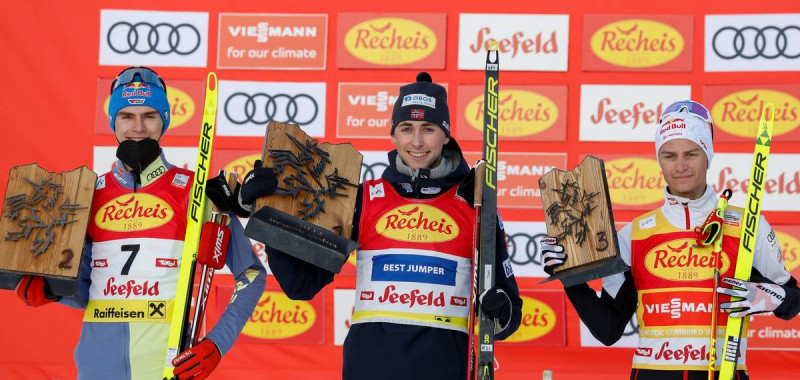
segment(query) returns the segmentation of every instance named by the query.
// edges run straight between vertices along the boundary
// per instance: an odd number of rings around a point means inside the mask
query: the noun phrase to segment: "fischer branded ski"
[[[187,215],[187,225],[172,317],[163,372],[163,380],[174,379],[172,360],[181,352],[188,348],[189,341],[186,327],[189,317],[197,255],[201,231],[206,212],[205,184],[208,177],[215,127],[217,108],[217,75],[212,71],[207,78],[207,82],[204,111],[199,144],[196,168]]]
[[[742,227],[734,277],[743,280],[749,280],[751,275],[757,232],[760,219],[761,203],[764,194],[763,189],[771,144],[775,108],[772,104],[766,104],[763,109],[757,133],[755,149],[744,216],[742,220]],[[740,341],[744,318],[737,318],[728,316],[724,346],[724,353],[721,358],[720,380],[732,380],[735,375],[736,366],[740,351]],[[769,109],[769,119],[766,118]]]
[[[498,139],[499,73],[499,53],[495,42],[487,52],[485,71],[484,111],[483,128],[484,133],[482,158],[485,163],[481,190],[480,205],[477,212],[479,234],[478,239],[478,256],[475,262],[477,278],[477,293],[473,295],[478,323],[478,344],[474,345],[474,337],[470,341],[472,351],[478,348],[477,368],[471,366],[470,378],[474,378],[474,373],[477,372],[477,378],[483,380],[494,378],[494,335],[496,320],[487,316],[481,311],[477,296],[492,288],[494,284],[494,278],[496,255],[497,211],[497,188]],[[470,326],[470,333],[474,334],[474,328]],[[476,181],[481,177],[476,174]]]

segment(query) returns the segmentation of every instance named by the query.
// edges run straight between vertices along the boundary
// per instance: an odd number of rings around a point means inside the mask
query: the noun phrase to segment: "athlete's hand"
[[[724,277],[721,282],[734,288],[718,287],[717,292],[723,294],[743,298],[742,300],[723,303],[720,304],[720,308],[728,312],[731,317],[742,317],[753,314],[771,312],[778,308],[785,299],[786,293],[782,287],[774,284],[751,282],[728,277]]]
[[[46,295],[44,278],[40,276],[26,275],[21,278],[16,287],[15,291],[19,298],[29,306],[34,307],[39,307],[56,301],[60,298]]]
[[[206,182],[205,193],[208,198],[209,198],[219,211],[224,212],[230,211],[235,203],[234,192],[229,186],[226,180],[224,173],[220,173],[218,176],[209,178]]]
[[[512,312],[512,304],[510,298],[504,290],[496,286],[483,292],[479,297],[480,307],[483,312],[491,318],[497,319],[498,325],[494,333],[504,330],[510,320]]]
[[[181,380],[187,379],[200,380],[207,378],[220,362],[221,358],[220,352],[216,345],[209,339],[203,339],[197,345],[186,350],[173,359],[172,364],[176,367],[173,371],[177,378]]]
[[[257,160],[254,164],[254,169],[247,173],[242,182],[241,188],[238,195],[239,204],[246,210],[251,211],[252,205],[257,198],[271,194],[276,191],[278,184],[277,178],[273,169],[269,167],[263,167],[262,160]]]
[[[564,247],[558,244],[558,238],[548,236],[541,239],[541,245],[543,264],[544,271],[548,274],[552,276],[556,267],[563,265],[567,258],[567,256],[564,252]]]

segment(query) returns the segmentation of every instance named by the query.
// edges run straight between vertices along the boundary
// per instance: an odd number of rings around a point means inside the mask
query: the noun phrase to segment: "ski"
[[[485,380],[494,378],[494,334],[496,322],[494,318],[490,318],[481,311],[477,296],[492,288],[494,284],[494,278],[496,254],[497,196],[498,132],[499,80],[499,54],[496,43],[491,45],[487,52],[485,71],[483,146],[482,158],[485,163],[485,167],[481,189],[481,204],[477,214],[479,235],[478,240],[477,279],[478,289],[475,301],[478,325],[478,343],[476,347],[472,341],[473,348],[478,347],[477,371],[478,379]]]
[[[761,203],[763,196],[763,189],[771,144],[775,109],[772,104],[766,104],[763,109],[759,124],[745,210],[738,251],[734,277],[743,280],[750,280],[753,262],[756,236],[760,219]],[[721,358],[720,380],[733,380],[740,351],[740,341],[744,318],[736,318],[728,316],[724,346],[724,353]],[[769,109],[769,119],[765,118]]]
[[[166,355],[163,372],[163,380],[169,380],[174,379],[172,360],[181,352],[186,349],[189,341],[186,327],[189,317],[199,241],[200,235],[206,212],[205,184],[208,177],[215,127],[217,108],[217,75],[212,71],[207,78],[204,112],[201,130],[196,167],[187,215],[187,223],[174,306],[167,345]]]

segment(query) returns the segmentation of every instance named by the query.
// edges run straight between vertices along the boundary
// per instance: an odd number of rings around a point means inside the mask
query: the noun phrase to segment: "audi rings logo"
[[[388,166],[388,164],[384,162],[380,162],[369,164],[362,162],[361,182],[363,182],[380,178],[382,174]]]
[[[249,94],[242,92],[236,92],[226,99],[224,106],[224,112],[227,119],[232,123],[238,125],[249,123],[264,125],[271,121],[294,124],[301,126],[309,125],[317,118],[319,111],[318,103],[313,97],[307,94],[299,94],[293,95],[281,93],[277,94],[269,94],[263,93]]]
[[[712,39],[712,49],[718,57],[728,60],[738,58],[748,59],[748,60],[757,58],[774,59],[781,57],[792,59],[800,57],[800,27],[793,25],[784,27],[770,26],[760,27],[748,26],[737,28],[728,25],[716,31]]]
[[[546,234],[542,233],[531,235],[524,233],[516,233],[508,235],[508,252],[511,263],[521,266],[532,263],[538,266],[542,266],[542,255],[539,244],[541,238],[546,236]]]
[[[119,54],[126,54],[132,52],[139,54],[147,54],[151,52],[162,55],[173,53],[181,55],[188,55],[196,51],[201,45],[201,34],[196,27],[188,23],[183,23],[176,25],[165,23],[152,24],[145,22],[132,23],[121,21],[112,25],[109,29],[106,36],[107,42],[110,49]]]

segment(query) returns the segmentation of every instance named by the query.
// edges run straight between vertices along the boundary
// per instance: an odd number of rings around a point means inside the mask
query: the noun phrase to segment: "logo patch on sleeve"
[[[513,269],[510,260],[510,258],[507,258],[507,259],[503,261],[503,266],[505,273],[506,278],[510,278],[513,274]]]
[[[375,198],[381,198],[385,197],[384,186],[383,188],[383,183],[379,183],[376,185],[369,185],[370,200],[372,200]]]

